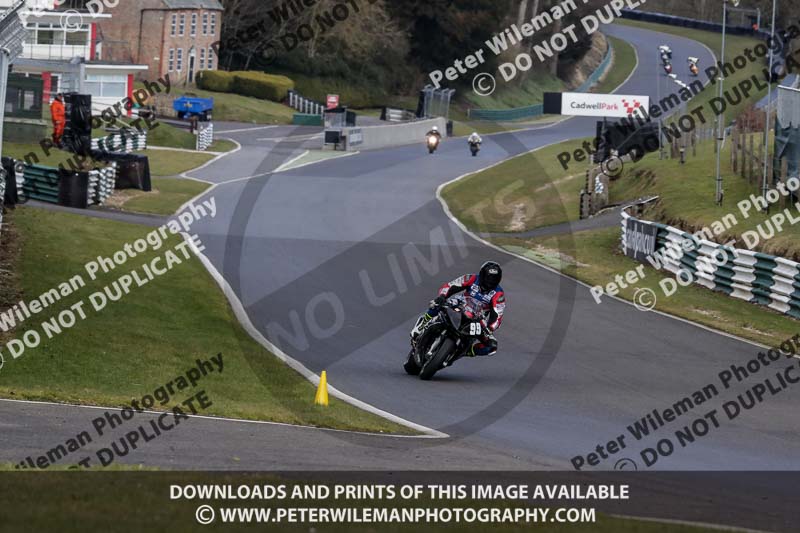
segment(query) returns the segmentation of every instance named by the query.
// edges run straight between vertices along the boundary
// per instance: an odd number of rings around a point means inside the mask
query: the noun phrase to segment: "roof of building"
[[[164,4],[171,9],[196,9],[219,10],[223,10],[224,8],[219,0],[163,0]]]

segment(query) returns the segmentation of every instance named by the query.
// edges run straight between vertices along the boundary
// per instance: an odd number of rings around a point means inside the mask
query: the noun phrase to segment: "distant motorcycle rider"
[[[474,132],[469,136],[468,140],[468,144],[480,144],[482,143],[482,139],[478,133]]]
[[[482,265],[478,274],[466,274],[442,286],[430,309],[418,319],[411,333],[413,339],[419,338],[433,318],[437,317],[441,307],[448,298],[464,293],[459,296],[463,299],[465,307],[473,309],[482,315],[483,334],[481,338],[475,341],[466,355],[471,356],[490,356],[496,353],[498,345],[497,341],[493,334],[501,325],[506,305],[504,290],[499,285],[502,278],[502,269],[499,264],[493,261],[488,261]]]
[[[433,126],[431,130],[426,133],[426,138],[432,135],[436,136],[439,142],[440,140],[441,142],[441,134],[439,131],[437,126]]]

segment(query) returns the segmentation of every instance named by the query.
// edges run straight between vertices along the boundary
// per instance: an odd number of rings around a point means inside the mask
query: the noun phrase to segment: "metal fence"
[[[322,115],[327,107],[320,103],[304,97],[294,90],[290,90],[288,93],[289,106],[301,113],[307,114]]]
[[[143,150],[147,148],[147,131],[137,132],[120,131],[122,132],[113,133],[104,137],[92,139],[91,144],[92,150],[96,150],[104,152],[124,152],[129,153],[133,151]]]
[[[500,110],[472,109],[468,110],[468,117],[474,120],[505,122],[536,118],[543,115],[543,104],[536,104],[534,105],[517,108]],[[592,88],[607,71],[613,60],[613,48],[609,39],[608,42],[608,47],[605,55],[599,66],[579,87],[573,90],[573,92],[587,92]]]
[[[60,204],[60,186],[61,177],[59,169],[42,165],[33,165],[16,162],[17,169],[21,168],[22,172],[16,172],[17,188],[22,199],[32,199],[49,203]],[[108,198],[114,193],[117,173],[117,163],[112,163],[102,169],[87,171],[88,184],[86,201],[87,205],[103,205]]]

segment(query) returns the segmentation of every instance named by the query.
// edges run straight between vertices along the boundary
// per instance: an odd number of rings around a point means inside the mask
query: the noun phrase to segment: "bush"
[[[230,73],[233,77],[232,91],[240,95],[253,97],[280,102],[286,99],[288,91],[294,88],[294,82],[288,77],[276,75],[270,75],[262,72],[252,71],[237,71]]]
[[[197,84],[198,88],[211,91],[228,93],[233,91],[234,76],[229,72],[222,71],[206,70],[198,73],[197,78]]]

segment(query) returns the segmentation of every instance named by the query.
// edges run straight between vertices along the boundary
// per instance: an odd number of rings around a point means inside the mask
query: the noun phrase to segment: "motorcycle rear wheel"
[[[446,360],[455,349],[455,341],[448,337],[443,339],[436,352],[431,358],[426,361],[421,370],[419,376],[421,380],[430,380],[443,365]]]

